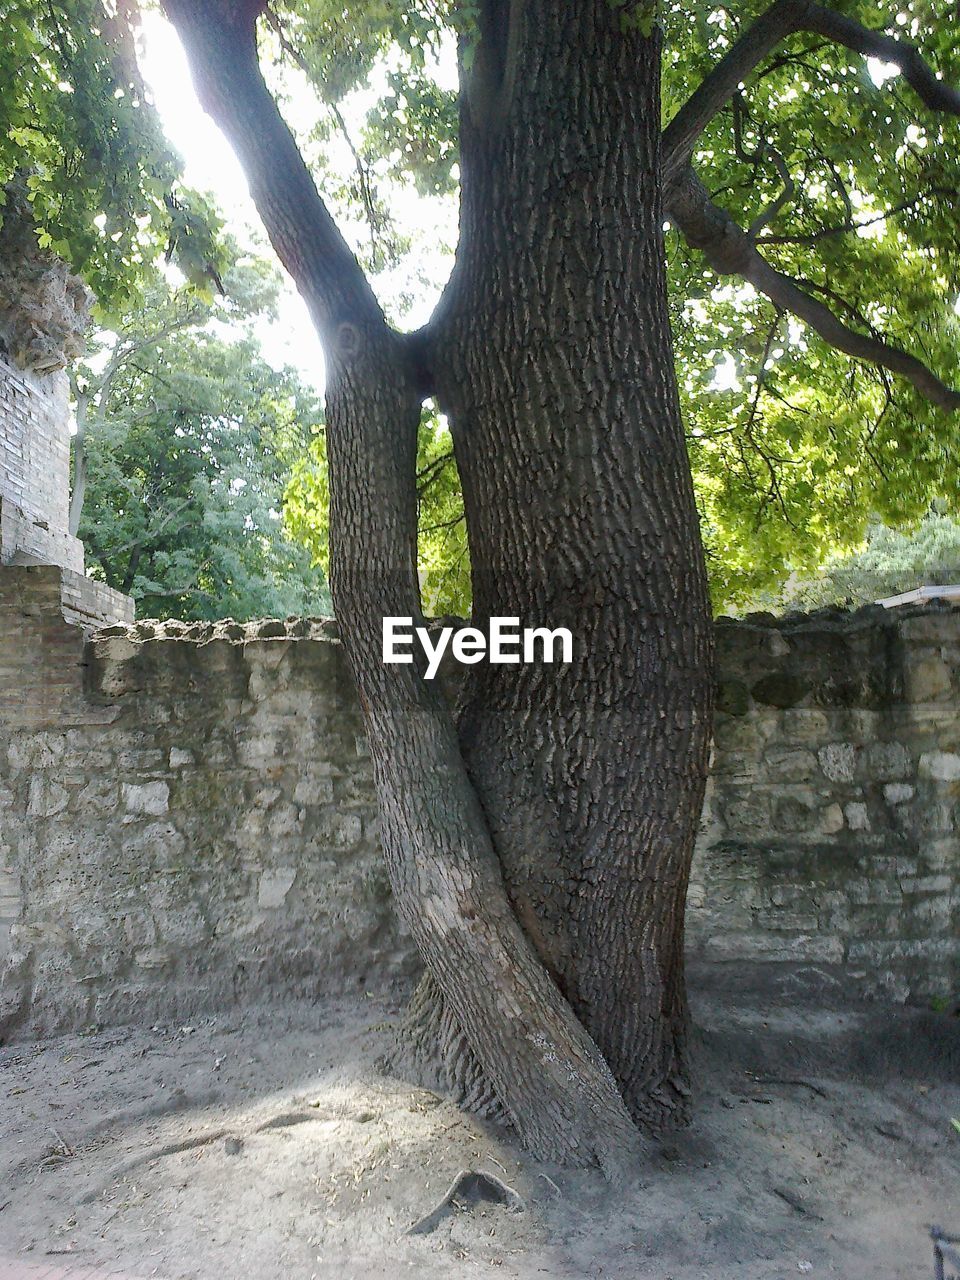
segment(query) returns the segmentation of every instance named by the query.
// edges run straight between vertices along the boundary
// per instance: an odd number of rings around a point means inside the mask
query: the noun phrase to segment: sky
[[[229,228],[242,244],[254,243],[264,255],[271,255],[241,167],[223,136],[202,109],[193,87],[186,57],[173,27],[157,12],[142,13],[141,71],[150,89],[168,139],[183,157],[185,184],[213,194]],[[391,192],[391,210],[400,229],[414,235],[419,245],[402,272],[377,279],[382,301],[390,309],[403,288],[409,288],[411,271],[427,278],[403,316],[404,327],[414,328],[428,319],[448,270],[456,232],[456,209],[453,201],[424,200],[411,191]],[[262,322],[256,332],[267,360],[276,365],[293,364],[307,381],[323,389],[323,355],[305,304],[288,279],[275,322]],[[308,86],[293,73],[288,80],[284,114],[297,132],[308,130],[316,114],[316,101]],[[359,127],[367,104],[359,94],[342,105],[352,130]],[[434,71],[440,83],[456,84],[455,57],[451,48]],[[344,149],[338,160],[347,167],[353,163]],[[344,228],[349,240],[352,228]]]

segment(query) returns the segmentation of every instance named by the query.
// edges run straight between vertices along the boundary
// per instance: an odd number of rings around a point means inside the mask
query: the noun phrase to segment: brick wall
[[[31,562],[60,564],[82,574],[84,565],[82,543],[68,534],[68,510],[70,483],[69,409],[67,379],[64,373],[37,374],[20,369],[0,356],[0,564]]]
[[[89,640],[62,620],[64,590],[54,569],[0,570],[0,964],[0,1025],[10,1034],[139,1019],[187,1018],[203,1008],[387,982],[416,968],[409,944],[394,922],[379,854],[372,780],[352,685],[330,623],[140,624],[100,630]],[[867,994],[914,1001],[959,994],[960,610],[908,610],[718,624],[720,703],[712,777],[690,895],[689,949],[696,964],[772,974],[786,992],[797,982],[843,983]]]

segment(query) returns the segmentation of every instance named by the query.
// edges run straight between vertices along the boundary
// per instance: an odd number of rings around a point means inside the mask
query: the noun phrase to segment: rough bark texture
[[[389,330],[355,261],[331,222],[256,67],[252,11],[185,0],[169,0],[167,8],[184,38],[205,104],[227,133],[242,162],[271,241],[307,299],[328,351],[327,434],[331,497],[331,584],[344,642],[353,667],[369,732],[381,811],[383,846],[396,897],[438,991],[522,1140],[540,1157],[616,1169],[637,1157],[639,1141],[608,1066],[546,972],[510,909],[499,866],[477,798],[464,769],[453,723],[438,687],[424,681],[414,666],[385,666],[381,659],[381,623],[385,613],[417,616],[415,452],[422,388],[410,345]]]
[[[634,1117],[654,1130],[684,1117],[688,1090],[682,944],[684,897],[706,766],[709,725],[710,627],[697,522],[678,409],[666,305],[659,183],[659,42],[624,32],[606,0],[564,6],[528,0],[501,29],[503,87],[468,96],[462,122],[463,204],[460,253],[434,356],[443,407],[451,415],[468,516],[477,625],[491,615],[519,616],[523,625],[569,626],[576,640],[572,666],[472,667],[460,722],[461,743],[486,814],[516,913],[549,970],[610,1063]]]
[[[389,331],[365,279],[332,222],[259,74],[253,41],[256,4],[166,0],[191,57],[202,98],[238,152],[272,243],[311,306],[328,354],[327,414],[331,501],[331,583],[341,631],[359,686],[375,767],[385,855],[397,900],[430,975],[413,1009],[407,1046],[421,1061],[444,1049],[446,1081],[476,1107],[508,1116],[529,1148],[542,1157],[613,1168],[635,1161],[640,1141],[627,1109],[653,1129],[682,1115],[687,1086],[682,955],[683,903],[708,739],[708,616],[695,517],[680,428],[667,322],[660,223],[656,42],[624,33],[608,0],[561,6],[545,0],[482,5],[482,37],[465,113],[463,247],[437,332],[410,342]],[[570,667],[490,667],[472,680],[459,734],[439,692],[415,667],[381,663],[381,621],[387,613],[417,618],[415,448],[421,400],[433,378],[454,421],[474,557],[478,618],[498,613],[575,632],[578,657]]]

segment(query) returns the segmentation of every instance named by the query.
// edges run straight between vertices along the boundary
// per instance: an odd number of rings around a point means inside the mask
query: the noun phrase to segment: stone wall
[[[20,657],[33,663],[21,693],[0,689],[0,860],[0,958],[7,951],[0,997],[0,1028],[30,1030],[181,1016],[239,1001],[308,995],[410,975],[415,961],[393,923],[387,882],[376,851],[376,813],[359,713],[338,645],[319,623],[157,627],[108,628],[85,645],[82,631],[59,618],[60,592],[54,569],[24,568],[0,572],[0,585],[13,574],[30,609],[17,639],[0,651],[0,672],[10,679]],[[13,591],[0,593],[0,636],[8,637]]]
[[[761,961],[813,976],[845,976],[867,993],[902,999],[956,998],[960,990],[960,608],[886,609],[873,607],[850,614],[827,611],[810,617],[778,620],[763,615],[717,626],[719,685],[714,758],[689,899],[692,954],[713,963]]]
[[[101,630],[89,638],[63,621],[60,577],[50,568],[0,570],[0,961],[4,966],[0,1023],[11,1034],[131,1020],[186,1018],[221,1005],[385,984],[416,970],[410,944],[394,922],[377,848],[377,823],[369,764],[353,690],[332,624],[316,622],[199,625],[143,623]],[[787,981],[843,981],[869,994],[919,1001],[958,994],[958,797],[960,793],[960,610],[930,609],[718,624],[720,699],[713,772],[690,897],[690,948],[695,964],[779,974]]]

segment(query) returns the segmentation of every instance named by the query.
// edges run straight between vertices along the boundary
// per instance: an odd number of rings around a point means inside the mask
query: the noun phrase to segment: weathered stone
[[[960,754],[938,751],[921,753],[919,763],[919,772],[920,776],[944,782],[951,782],[960,780]]]
[[[258,904],[261,908],[274,909],[282,906],[297,876],[297,870],[293,867],[281,867],[263,872],[260,878],[258,894]]]
[[[866,748],[864,754],[864,771],[871,780],[880,782],[893,781],[902,778],[911,771],[911,756],[905,745],[899,742],[872,742]]]
[[[820,830],[825,834],[833,834],[842,830],[844,826],[844,815],[841,807],[837,802],[829,805],[823,810],[820,821]]]
[[[774,807],[774,825],[778,831],[786,833],[805,832],[811,829],[816,823],[816,799],[810,791],[782,796],[776,800]]]
[[[951,671],[939,656],[930,656],[910,665],[907,674],[906,686],[909,699],[915,702],[925,702],[939,700],[950,695],[952,687]]]
[[[37,817],[50,817],[63,811],[69,803],[69,792],[61,785],[47,776],[41,774],[33,777],[30,782],[27,809],[29,815]]]
[[[716,695],[716,706],[718,712],[737,717],[746,715],[750,707],[750,695],[748,687],[744,682],[737,680],[723,680],[718,683]]]
[[[801,701],[810,690],[806,681],[797,675],[778,672],[769,674],[758,681],[752,686],[751,694],[756,702],[783,709],[791,708]]]
[[[817,756],[821,769],[826,778],[835,782],[843,782],[852,781],[855,773],[857,750],[853,743],[845,742],[828,743],[818,751]]]
[[[851,802],[844,806],[844,814],[847,825],[852,831],[867,831],[871,827],[867,807],[863,802]]]
[[[905,783],[888,783],[883,789],[884,797],[888,804],[895,805],[901,804],[909,800],[913,797],[915,789],[911,784]]]
[[[169,785],[163,781],[152,781],[138,784],[123,783],[121,788],[123,805],[129,814],[161,815],[167,812],[169,807]]]

